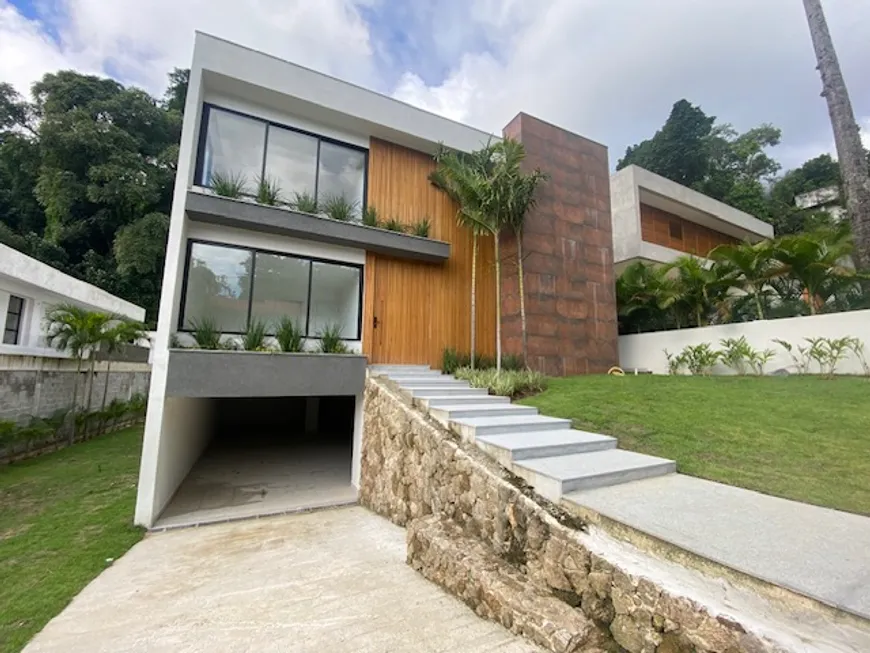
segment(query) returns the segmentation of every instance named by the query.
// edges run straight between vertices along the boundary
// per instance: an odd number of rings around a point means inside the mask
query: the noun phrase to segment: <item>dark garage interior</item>
[[[355,401],[354,396],[322,396],[318,397],[271,397],[216,399],[210,400],[210,437],[205,449],[159,519],[158,526],[186,525],[291,511],[353,502],[357,496],[351,478]]]

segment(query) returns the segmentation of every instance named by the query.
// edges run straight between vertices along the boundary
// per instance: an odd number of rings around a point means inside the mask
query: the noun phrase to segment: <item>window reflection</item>
[[[275,333],[278,323],[287,316],[303,329],[305,328],[307,313],[310,262],[304,259],[272,254],[257,253],[253,291],[252,319],[264,321],[270,334]]]
[[[318,142],[316,138],[270,125],[266,161],[266,175],[279,184],[283,200],[288,203],[294,199],[294,193],[314,195],[316,180]]]
[[[215,173],[225,176],[241,175],[245,182],[246,192],[251,193],[255,192],[256,182],[262,171],[265,142],[266,124],[260,121],[219,110],[211,109],[209,113],[206,141],[203,156],[202,176],[204,185],[210,185]]]
[[[325,328],[337,325],[341,328],[341,338],[352,339],[357,338],[359,308],[360,272],[357,268],[319,262],[312,262],[312,268],[309,334],[314,337]]]
[[[318,203],[322,204],[331,197],[342,196],[357,207],[357,214],[361,213],[363,202],[365,175],[365,154],[357,150],[326,142],[322,142],[320,151],[318,189]]]
[[[192,246],[188,273],[184,321],[184,328],[193,328],[197,322],[212,320],[220,330],[226,332],[244,332],[247,328],[248,307],[251,279],[252,253],[247,250],[196,243]]]

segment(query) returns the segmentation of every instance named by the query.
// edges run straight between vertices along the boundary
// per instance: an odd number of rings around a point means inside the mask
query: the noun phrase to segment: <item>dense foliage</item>
[[[62,270],[147,308],[147,321],[155,322],[172,193],[188,71],[174,70],[165,97],[159,101],[138,88],[126,87],[112,80],[68,71],[47,74],[33,86],[30,99],[21,97],[10,84],[0,83],[0,241]]]
[[[841,185],[839,165],[826,153],[808,161],[798,168],[777,177],[782,166],[766,152],[780,142],[781,131],[772,125],[764,124],[742,133],[737,132],[730,124],[717,124],[716,119],[684,99],[675,103],[665,124],[651,138],[629,147],[617,165],[618,169],[634,164],[722,201],[774,225],[777,235],[797,233],[830,225],[830,216],[824,211],[799,209],[795,204],[795,196],[806,192]]]
[[[848,260],[854,246],[847,224],[835,228],[782,236],[755,244],[745,243],[717,247],[710,254],[708,262],[686,255],[667,265],[655,265],[637,262],[624,269],[616,283],[620,334],[632,333],[839,311],[870,308],[870,297],[863,292],[861,283],[869,276],[855,271]]]

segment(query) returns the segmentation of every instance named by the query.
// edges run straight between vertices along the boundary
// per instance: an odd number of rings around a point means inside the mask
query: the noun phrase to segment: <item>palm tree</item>
[[[668,275],[668,270],[663,266],[655,266],[638,261],[625,268],[616,281],[616,290],[618,310],[622,330],[627,333],[634,331],[638,333],[647,330],[656,330],[664,327],[668,317],[665,308],[673,306],[676,295],[676,285]],[[682,326],[677,319],[677,327]]]
[[[521,142],[506,137],[499,145],[497,151],[501,155],[497,167],[497,183],[503,184],[504,190],[499,199],[505,204],[498,210],[504,213],[504,222],[513,230],[516,239],[518,287],[520,306],[523,363],[528,367],[527,323],[525,305],[524,280],[523,234],[526,214],[535,206],[535,193],[540,183],[546,180],[550,177],[538,168],[527,174],[522,172],[521,165],[525,157],[525,149]]]
[[[835,139],[835,143],[842,175],[846,207],[849,213],[857,243],[854,253],[859,270],[870,268],[870,177],[858,126],[821,4],[821,0],[803,0],[805,10],[823,87],[822,95],[826,98]]]
[[[74,382],[71,412],[72,420],[69,443],[74,444],[76,430],[76,416],[78,400],[78,385],[84,358],[89,356],[93,368],[93,355],[95,348],[100,342],[105,325],[111,318],[104,314],[90,311],[70,303],[63,303],[49,308],[45,316],[46,334],[49,344],[57,350],[68,352],[77,359],[77,368]]]
[[[438,167],[429,175],[430,181],[458,204],[457,221],[460,225],[470,230],[472,234],[472,257],[470,311],[470,365],[474,370],[476,355],[476,307],[477,263],[479,251],[479,236],[488,232],[484,215],[485,207],[485,181],[489,176],[492,165],[492,146],[488,143],[484,148],[468,154],[441,147],[435,158]]]
[[[847,262],[854,249],[847,223],[835,231],[823,230],[816,232],[785,236],[777,240],[773,253],[774,258],[781,264],[780,273],[796,280],[802,287],[804,294],[803,298],[809,308],[811,314],[817,314],[829,299],[845,286],[854,284],[865,276],[856,272]]]
[[[676,288],[672,299],[663,303],[665,308],[671,306],[679,313],[694,318],[697,327],[709,325],[709,316],[715,309],[719,309],[726,300],[728,291],[735,281],[728,271],[715,265],[708,265],[692,255],[683,255],[664,267],[668,272],[675,271],[674,281]]]
[[[765,240],[758,243],[743,243],[732,245],[720,245],[710,252],[708,256],[723,273],[733,277],[736,283],[754,299],[758,319],[762,320],[766,318],[763,299],[765,284],[778,273],[773,264],[773,241]]]
[[[100,345],[110,355],[119,351],[126,345],[136,342],[146,337],[146,329],[142,323],[123,318],[119,318],[103,330]],[[101,411],[105,411],[111,365],[111,359],[109,355],[106,359],[106,371],[101,406]]]

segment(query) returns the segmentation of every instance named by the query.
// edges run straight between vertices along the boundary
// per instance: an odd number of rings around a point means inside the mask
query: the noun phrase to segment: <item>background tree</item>
[[[854,255],[856,263],[860,269],[870,268],[870,172],[868,168],[866,155],[861,143],[860,133],[821,4],[821,0],[803,0],[823,87],[822,95],[826,98],[832,125],[839,161],[841,166],[846,208],[850,216],[856,243]]]
[[[762,241],[756,244],[748,243],[742,243],[734,245],[723,245],[716,248],[710,253],[709,258],[718,263],[720,268],[724,270],[723,276],[732,280],[751,298],[755,305],[758,319],[765,320],[765,287],[770,278],[776,274],[773,264],[773,241]]]

